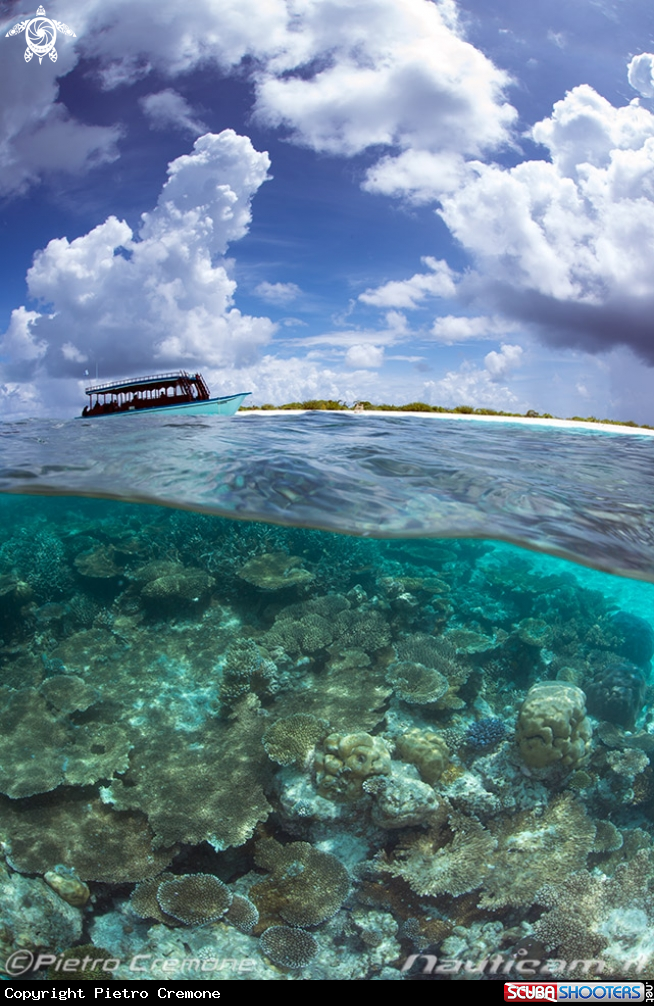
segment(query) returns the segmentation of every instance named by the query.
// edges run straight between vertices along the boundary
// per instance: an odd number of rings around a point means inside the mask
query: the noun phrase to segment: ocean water
[[[102,421],[29,421],[0,425],[0,842],[0,962],[7,976],[146,980],[497,980],[521,976],[642,978],[654,968],[654,795],[651,660],[654,653],[654,440],[648,436],[402,416],[320,414],[177,420],[154,416]]]

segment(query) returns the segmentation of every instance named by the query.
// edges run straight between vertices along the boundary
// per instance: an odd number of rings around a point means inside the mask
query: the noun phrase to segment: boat
[[[152,412],[159,414],[194,415],[234,415],[250,392],[211,398],[209,390],[201,374],[189,374],[183,370],[95,385],[84,389],[89,398],[89,404],[83,409],[82,418]]]

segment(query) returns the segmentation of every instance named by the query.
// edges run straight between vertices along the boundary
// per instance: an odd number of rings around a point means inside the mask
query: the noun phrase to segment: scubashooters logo
[[[34,55],[38,56],[39,64],[47,54],[52,62],[57,62],[57,52],[55,46],[57,32],[68,36],[77,37],[74,31],[64,23],[47,18],[43,6],[39,6],[36,12],[36,16],[30,20],[21,21],[8,31],[5,37],[17,35],[24,31],[27,48],[24,54],[25,61],[30,62]]]

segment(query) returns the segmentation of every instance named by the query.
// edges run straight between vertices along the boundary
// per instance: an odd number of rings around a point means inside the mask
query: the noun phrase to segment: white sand
[[[253,409],[236,413],[237,417],[257,416],[300,415],[317,411],[333,411],[340,415],[347,415],[356,418],[360,416],[385,416],[414,417],[481,422],[498,423],[511,423],[535,426],[552,427],[571,429],[582,429],[632,435],[654,436],[654,430],[611,424],[558,419],[476,415],[459,413],[413,412],[383,410],[385,411],[368,410],[357,412],[350,410],[295,410],[275,409],[257,410]]]

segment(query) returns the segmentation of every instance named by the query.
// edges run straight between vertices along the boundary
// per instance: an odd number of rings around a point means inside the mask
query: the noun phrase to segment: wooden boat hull
[[[178,415],[182,416],[213,415],[233,416],[237,412],[243,401],[250,393],[240,393],[235,395],[225,396],[204,400],[169,405],[125,409],[113,412],[97,413],[89,412],[86,416],[78,417],[84,419],[142,415]]]

